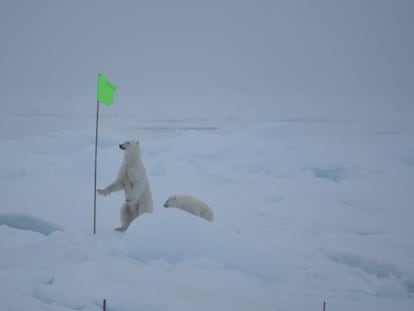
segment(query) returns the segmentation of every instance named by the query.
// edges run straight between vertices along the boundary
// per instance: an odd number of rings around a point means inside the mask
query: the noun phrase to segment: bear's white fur
[[[174,207],[185,211],[194,215],[205,219],[209,221],[213,221],[214,217],[213,210],[205,203],[200,200],[190,196],[186,195],[174,195],[169,197],[167,201],[165,202],[164,207]]]
[[[153,210],[152,196],[146,171],[140,159],[140,149],[138,141],[127,141],[119,145],[120,149],[124,150],[124,158],[117,177],[115,181],[102,190],[98,188],[97,192],[102,195],[107,195],[113,192],[124,190],[125,196],[125,201],[121,208],[121,226],[115,229],[118,231],[125,231],[133,220],[144,213],[151,213]]]

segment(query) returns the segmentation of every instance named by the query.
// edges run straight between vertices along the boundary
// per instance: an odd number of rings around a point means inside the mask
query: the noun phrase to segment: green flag
[[[116,90],[116,87],[101,74],[98,74],[98,83],[97,90],[98,102],[108,105],[110,105],[113,103],[115,90]]]

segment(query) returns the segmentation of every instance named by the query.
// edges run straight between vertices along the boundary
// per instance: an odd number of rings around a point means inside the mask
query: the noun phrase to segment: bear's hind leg
[[[118,231],[122,232],[126,230],[134,219],[138,216],[138,208],[137,203],[125,202],[124,202],[123,206],[122,206],[120,214],[121,222],[121,227],[116,228],[115,230]]]
[[[132,216],[131,211],[130,211],[128,202],[126,202],[122,205],[120,213],[121,224],[122,225],[114,230],[121,232],[125,231],[128,227],[132,220],[131,221]]]

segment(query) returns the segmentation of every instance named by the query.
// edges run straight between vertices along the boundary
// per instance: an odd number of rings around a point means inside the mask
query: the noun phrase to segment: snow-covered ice
[[[390,132],[388,127],[367,125],[357,121],[308,122],[304,120],[259,123],[240,126],[243,122],[212,121],[211,129],[188,129],[198,122],[186,122],[172,130],[153,120],[153,126],[137,128],[124,122],[122,116],[111,118],[103,112],[98,153],[98,186],[108,183],[115,175],[122,159],[116,144],[125,139],[138,137],[141,141],[144,162],[150,179],[154,200],[155,213],[139,217],[123,235],[113,230],[118,224],[122,193],[98,198],[97,235],[92,235],[94,130],[90,125],[80,126],[86,118],[78,117],[70,126],[70,115],[60,129],[51,116],[40,116],[42,127],[29,122],[26,128],[15,128],[12,121],[1,135],[0,180],[2,204],[0,211],[0,301],[4,310],[102,310],[102,300],[106,299],[109,310],[321,310],[323,301],[327,301],[327,310],[414,310],[414,246],[411,239],[414,233],[413,219],[414,149],[412,145],[412,132],[405,129]],[[211,223],[178,210],[162,208],[163,202],[173,193],[186,193],[200,198],[215,210],[215,221]],[[2,119],[17,117],[9,114]]]
[[[70,311],[77,310],[100,311],[105,298],[108,311],[229,311],[301,311],[320,310],[326,301],[326,311],[414,311],[414,294],[414,68],[414,0],[379,1],[336,0],[254,1],[226,0],[192,1],[41,1],[0,1],[0,311]],[[121,192],[97,198],[97,234],[93,236],[94,156],[96,100],[96,74],[102,73],[117,86],[114,105],[100,106],[97,183],[98,189],[113,181],[124,156],[117,145],[127,139],[139,139],[154,201],[154,213],[137,218],[123,235],[113,229],[119,225],[119,210],[124,198]],[[172,194],[187,194],[205,201],[214,211],[214,222],[208,222],[177,209],[164,209],[163,203]]]

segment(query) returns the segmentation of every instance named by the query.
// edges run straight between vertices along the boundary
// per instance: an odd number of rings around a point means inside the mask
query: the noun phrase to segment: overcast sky
[[[345,0],[227,1],[223,0],[189,1],[116,1],[0,0],[0,86],[2,105],[21,104],[28,101],[42,102],[61,101],[78,102],[95,100],[96,73],[101,72],[118,85],[118,96],[125,101],[135,101],[141,96],[175,98],[188,96],[237,98],[266,96],[277,100],[299,99],[314,103],[333,100],[354,102],[381,102],[403,105],[414,104],[414,0]]]

